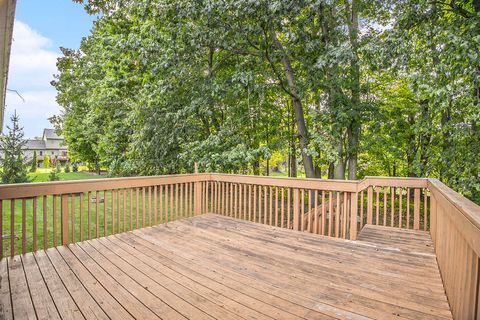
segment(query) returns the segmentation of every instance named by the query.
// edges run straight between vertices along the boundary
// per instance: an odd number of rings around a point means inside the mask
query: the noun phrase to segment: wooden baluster
[[[269,223],[270,227],[272,225],[273,215],[273,195],[272,188],[270,185],[269,190],[269,196],[270,200],[269,209]]]
[[[146,194],[145,187],[142,187],[142,222],[142,228],[146,226],[146,203],[145,198],[146,200]],[[173,199],[172,201],[172,208],[173,206]],[[173,192],[172,193],[173,195]]]
[[[61,197],[61,220],[62,240],[62,245],[67,245],[69,242],[69,236],[68,215],[68,194],[62,194]],[[44,196],[44,205],[46,205],[46,201]],[[46,249],[46,243],[44,246],[45,246]]]
[[[253,221],[256,222],[257,212],[257,185],[252,186],[254,187],[253,204]]]
[[[384,202],[384,211],[383,222],[383,226],[386,226],[387,224],[387,189],[385,186],[384,188],[383,198]]]
[[[139,227],[139,188],[136,188],[136,200],[135,204],[136,214],[136,229],[140,228]],[[167,187],[166,185],[166,190],[168,190]],[[168,193],[167,191],[167,195],[168,197]],[[166,199],[168,199],[167,197]]]
[[[48,247],[47,227],[48,223],[47,216],[47,195],[43,196],[43,245],[45,251]],[[67,232],[68,230],[68,223],[67,225]],[[68,231],[67,233],[67,238],[68,236]]]
[[[300,227],[300,231],[304,231],[304,227],[305,207],[305,194],[304,189],[301,189],[301,193],[300,204],[301,205],[300,209],[301,215],[299,219]]]
[[[345,192],[342,194],[344,195],[343,208],[343,216],[342,237],[345,238],[347,237],[348,225],[348,219],[349,221],[348,212],[348,202],[349,204],[348,198],[348,194],[349,193]]]
[[[160,185],[159,188],[159,223],[162,224],[163,222],[163,209],[164,203],[163,199],[164,199],[163,185]]]
[[[248,212],[248,220],[251,221],[252,221],[252,186],[250,183],[248,186],[248,207],[249,205]]]
[[[80,204],[79,208],[80,212],[80,241],[84,241],[84,202],[84,194],[82,191],[80,194]],[[106,202],[106,198],[105,196],[105,200]]]
[[[391,221],[390,223],[392,228],[394,225],[394,220],[395,202],[395,189],[393,186],[391,189]]]
[[[364,227],[363,226],[364,216],[364,192],[362,189],[360,196],[360,228]]]
[[[326,205],[325,200],[326,200],[325,196],[325,192],[326,191],[322,190],[322,211],[321,228],[321,234],[324,235],[325,235],[326,219]]]
[[[334,218],[333,213],[333,195],[332,191],[329,191],[329,221],[328,236],[332,236],[333,230],[333,222]]]
[[[403,189],[401,188],[399,188],[399,228],[402,228],[403,216],[403,207],[402,209],[403,201]]]
[[[115,210],[115,194],[114,190],[111,190],[111,216],[112,230],[112,234],[115,234],[115,215],[116,217]]]
[[[96,194],[96,199],[95,203],[96,211],[95,210],[96,216],[96,238],[98,238],[100,237],[99,232],[99,191],[97,190],[95,194]]]
[[[373,224],[373,189],[371,185],[367,190],[367,224]]]
[[[307,231],[311,233],[312,231],[313,233],[313,222],[312,203],[311,190],[307,190],[308,204],[308,215],[307,219],[308,219],[307,223],[308,223],[307,227]]]
[[[336,197],[336,202],[335,227],[335,237],[340,237],[340,208],[341,202],[340,204],[341,197],[341,193],[339,192],[337,192]]]
[[[230,191],[229,196],[229,217],[234,217],[234,189],[235,185],[232,183],[230,183],[229,188]]]
[[[263,189],[263,224],[267,224],[268,214],[268,190],[267,186],[264,186]]]
[[[423,224],[424,222],[423,229],[425,231],[427,231],[428,220],[427,218],[428,204],[428,200],[427,191],[428,190],[424,189],[424,217]],[[480,295],[479,293],[479,297],[480,299]],[[479,306],[480,308],[480,305]]]
[[[117,202],[116,209],[117,207],[116,216],[116,224],[117,233],[120,233],[121,231],[121,195],[122,193],[120,189],[116,190],[116,204]]]
[[[127,189],[123,189],[123,232],[126,232],[126,222],[127,216],[126,211],[127,206],[126,195]]]
[[[415,187],[414,194],[414,228],[415,230],[419,230],[420,216],[420,189],[416,188]]]
[[[32,217],[33,237],[33,252],[37,252],[37,197],[32,198]],[[0,256],[3,257],[3,247],[1,244],[0,247],[2,247],[2,249],[0,249]],[[0,200],[0,220],[2,219],[1,210],[1,206],[2,204]],[[2,236],[0,237],[3,237],[3,230],[0,224],[0,231],[2,231]],[[2,241],[1,238],[0,241]]]
[[[291,188],[289,187],[287,187],[287,227],[288,229],[293,228],[292,224],[291,209]]]
[[[285,222],[284,224],[285,218],[285,190],[282,186],[281,191],[281,216],[280,227],[283,228],[285,227]]]
[[[70,194],[71,200],[71,225],[72,239],[72,243],[75,243],[76,241],[76,237],[75,230],[76,232],[75,223],[75,194],[73,193]],[[98,202],[98,197],[97,200]]]
[[[133,189],[129,189],[129,202],[130,200],[129,207],[129,230],[133,230],[133,217],[132,219],[133,213]]]
[[[154,208],[154,224],[157,225],[158,217],[157,198],[158,194],[157,187],[156,184],[153,188],[154,200],[153,198]],[[182,195],[183,197],[183,192]],[[183,188],[182,189],[183,191]]]
[[[88,212],[87,217],[88,215],[88,237],[90,241],[92,238],[92,234],[91,225],[92,221],[91,212],[91,193],[89,190],[88,194],[87,203],[88,208]],[[112,209],[113,211],[113,207],[112,205]],[[112,197],[113,199],[113,194]],[[113,234],[113,231],[112,232]]]
[[[56,247],[57,245],[57,214],[56,199],[56,195],[52,195],[52,203],[53,201],[52,208],[52,216],[53,234],[53,246]]]
[[[15,227],[14,229],[15,223],[15,199],[11,199],[10,202],[10,254],[12,258],[15,254]]]
[[[247,189],[247,185],[245,183],[243,186],[243,198],[244,206],[243,219],[246,220],[247,220],[248,201]]]
[[[358,197],[358,193],[353,193],[351,194],[350,205],[351,212],[350,233],[350,240],[356,240],[357,236],[357,223]]]
[[[152,200],[152,191],[150,185],[148,188],[148,209],[148,226],[151,226],[152,224],[152,208],[151,204]],[[177,186],[177,192],[176,196],[177,200],[177,219],[178,217],[178,183]]]
[[[411,200],[410,193],[410,188],[407,188],[407,198],[406,203],[407,207],[406,214],[406,228],[409,229],[410,227],[410,204]]]
[[[25,254],[26,252],[26,200],[24,197],[22,200],[22,237],[21,241],[22,247],[22,254]]]
[[[301,230],[300,225],[300,219],[301,221],[300,212],[300,207],[301,203],[300,198],[300,190],[296,188],[294,189],[293,190],[293,229],[297,231]]]
[[[321,219],[320,221],[318,214],[318,190],[315,190],[314,199],[314,233],[317,234],[318,234],[321,227],[320,224]]]
[[[233,200],[232,198],[233,208],[232,217],[237,218],[238,205],[237,190],[238,189],[237,184],[233,184],[232,189],[233,187]]]
[[[275,226],[277,227],[279,226],[278,221],[278,203],[279,187],[276,187],[275,190]]]
[[[107,193],[105,189],[103,192],[103,214],[104,236],[107,236],[108,234],[108,230],[107,213]]]
[[[381,224],[379,222],[380,217],[379,206],[379,190],[377,187],[376,192],[376,219],[375,224],[377,225]]]

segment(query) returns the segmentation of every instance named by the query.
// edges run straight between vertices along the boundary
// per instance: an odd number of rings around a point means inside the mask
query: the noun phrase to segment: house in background
[[[43,166],[43,161],[45,154],[48,154],[51,164],[55,164],[58,160],[62,166],[68,159],[68,152],[67,147],[64,143],[64,137],[56,134],[54,129],[44,129],[42,137],[40,138],[26,140],[26,144],[24,147],[24,155],[27,161],[31,161],[33,157],[35,150],[37,154],[37,165]]]

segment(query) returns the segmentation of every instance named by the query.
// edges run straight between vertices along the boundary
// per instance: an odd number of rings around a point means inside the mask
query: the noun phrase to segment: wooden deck
[[[1,317],[21,319],[94,319],[186,319],[422,319],[451,319],[451,314],[446,298],[429,235],[422,231],[402,230],[385,227],[365,226],[357,241],[330,238],[247,222],[211,214],[206,214],[192,218],[112,236],[1,260]]]

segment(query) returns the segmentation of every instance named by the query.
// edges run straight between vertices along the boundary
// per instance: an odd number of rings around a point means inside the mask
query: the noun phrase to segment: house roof
[[[3,130],[5,103],[5,99],[7,87],[8,71],[12,38],[14,19],[15,16],[16,0],[0,0],[0,131],[4,131]]]
[[[57,135],[57,134],[54,129],[44,129],[43,134],[43,139],[56,140],[64,140],[64,137],[62,136]]]
[[[26,145],[25,143],[24,149],[33,150],[42,150],[46,148],[44,140],[40,140],[33,139],[29,140],[26,140]]]

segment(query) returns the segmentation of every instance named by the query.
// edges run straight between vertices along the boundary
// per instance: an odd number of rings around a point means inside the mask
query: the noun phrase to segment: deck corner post
[[[294,188],[296,189],[293,189],[293,230],[300,231],[300,220],[301,222],[300,215],[300,191],[298,188]]]
[[[68,194],[62,194],[61,197],[61,235],[62,245],[66,245],[69,244],[69,237],[68,210]]]
[[[351,194],[350,202],[350,211],[351,209],[350,216],[350,220],[351,218],[350,225],[350,240],[356,240],[357,236],[357,224],[358,204],[358,193],[356,192]]]

